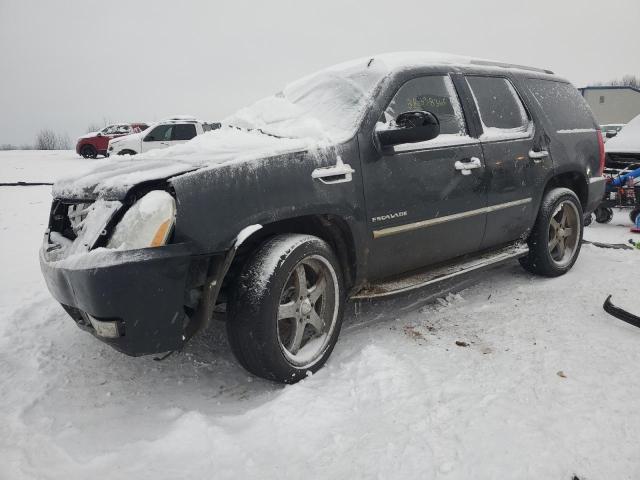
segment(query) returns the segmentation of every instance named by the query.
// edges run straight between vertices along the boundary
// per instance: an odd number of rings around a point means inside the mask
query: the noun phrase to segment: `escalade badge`
[[[407,216],[407,211],[399,211],[401,212],[396,212],[380,216],[374,217],[373,216],[371,220],[373,224],[374,223],[391,220],[394,219]]]

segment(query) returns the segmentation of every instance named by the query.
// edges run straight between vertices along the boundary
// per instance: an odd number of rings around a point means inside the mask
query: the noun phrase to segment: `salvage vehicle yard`
[[[514,263],[502,266],[471,287],[431,304],[414,303],[414,298],[372,307],[346,319],[340,339],[326,368],[294,385],[284,387],[249,375],[235,361],[226,342],[223,323],[216,321],[182,351],[158,363],[152,357],[132,358],[123,355],[78,329],[47,292],[38,265],[37,253],[47,221],[51,198],[49,186],[0,186],[0,263],[3,267],[0,287],[0,412],[0,456],[3,478],[202,478],[216,471],[216,477],[300,478],[312,469],[316,476],[404,478],[418,477],[495,478],[505,471],[513,478],[632,478],[639,473],[636,458],[640,385],[636,382],[640,355],[638,330],[606,314],[601,307],[607,295],[629,311],[638,312],[636,272],[640,266],[640,252],[583,245],[580,258],[568,274],[554,279],[531,276]],[[58,170],[81,172],[91,166],[71,152],[1,152],[0,163],[4,178],[17,182],[53,182]],[[627,212],[616,212],[612,223],[585,227],[585,240],[625,244],[631,237]]]

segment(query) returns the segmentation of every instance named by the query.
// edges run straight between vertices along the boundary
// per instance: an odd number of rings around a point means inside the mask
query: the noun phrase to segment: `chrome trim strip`
[[[504,209],[527,204],[531,202],[531,197],[514,201],[459,213],[408,224],[401,225],[373,231],[373,235],[374,239],[380,238],[406,232],[437,225],[447,222],[470,217],[486,213],[490,213]]]

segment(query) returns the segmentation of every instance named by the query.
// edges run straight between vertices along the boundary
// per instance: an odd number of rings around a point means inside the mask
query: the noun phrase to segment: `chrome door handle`
[[[318,180],[322,183],[327,184],[332,184],[350,182],[352,181],[352,175],[356,171],[348,164],[344,164],[338,156],[338,161],[336,165],[328,167],[317,168],[311,173],[312,178]]]
[[[535,151],[530,149],[529,154],[529,158],[534,160],[540,160],[545,158],[549,156],[549,152],[545,150]],[[535,162],[538,163],[540,162]]]
[[[480,159],[476,157],[472,157],[467,161],[456,161],[454,165],[455,169],[460,171],[464,175],[468,175],[472,172],[469,170],[475,169],[483,167],[482,166]]]

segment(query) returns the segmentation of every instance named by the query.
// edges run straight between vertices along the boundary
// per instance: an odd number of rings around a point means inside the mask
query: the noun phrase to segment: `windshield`
[[[298,138],[312,138],[320,140],[341,141],[353,137],[363,116],[372,100],[377,85],[386,77],[388,70],[381,63],[367,60],[358,60],[338,65],[301,79],[288,85],[279,93],[261,100],[225,119],[222,123],[249,129],[260,129],[265,133],[281,137]]]

